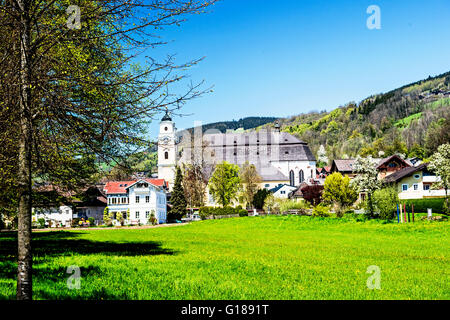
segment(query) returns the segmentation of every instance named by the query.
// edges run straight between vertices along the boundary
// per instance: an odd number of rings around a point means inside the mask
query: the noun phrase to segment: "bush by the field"
[[[231,215],[248,216],[248,214],[247,210],[243,209],[240,206],[236,208],[230,207],[201,207],[199,210],[199,214],[202,219],[204,219],[209,216],[220,216]]]
[[[407,210],[411,212],[412,205],[414,205],[414,212],[427,212],[427,209],[430,208],[432,209],[433,213],[443,213],[445,212],[444,207],[445,199],[443,198],[434,198],[430,199],[420,199],[402,200],[401,202],[406,204]]]

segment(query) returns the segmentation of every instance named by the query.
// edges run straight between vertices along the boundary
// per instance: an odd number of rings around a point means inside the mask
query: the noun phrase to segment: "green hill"
[[[329,159],[335,159],[349,157],[354,157],[359,154],[365,156],[370,155],[377,157],[383,154],[387,156],[396,153],[400,153],[411,156],[427,157],[436,150],[439,145],[450,141],[450,72],[404,86],[386,93],[371,96],[358,103],[349,103],[330,112],[312,112],[280,120],[283,131],[291,133],[308,143],[316,155],[320,145],[324,145]],[[260,127],[273,127],[274,122]]]

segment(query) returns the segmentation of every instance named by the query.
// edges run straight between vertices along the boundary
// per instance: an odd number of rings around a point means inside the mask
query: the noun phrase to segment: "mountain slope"
[[[324,145],[329,159],[335,159],[349,157],[354,157],[359,154],[364,156],[371,155],[375,157],[400,153],[410,156],[426,157],[436,150],[437,146],[450,140],[450,72],[443,74],[410,84],[383,94],[375,95],[363,100],[359,104],[351,103],[329,112],[303,114],[286,119],[281,120],[281,126],[283,131],[291,133],[308,142],[314,154],[317,154],[320,145]],[[261,127],[273,127],[274,122]]]

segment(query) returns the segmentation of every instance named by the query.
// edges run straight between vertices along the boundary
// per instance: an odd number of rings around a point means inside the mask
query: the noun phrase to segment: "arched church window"
[[[304,171],[302,170],[300,170],[299,175],[299,180],[300,184],[304,182],[305,178],[304,177]]]
[[[165,155],[165,159],[168,160],[169,158],[169,154],[166,150]]]
[[[291,170],[290,173],[290,184],[291,186],[295,186],[295,178],[294,171]]]
[[[165,127],[165,131],[168,131],[168,127]]]

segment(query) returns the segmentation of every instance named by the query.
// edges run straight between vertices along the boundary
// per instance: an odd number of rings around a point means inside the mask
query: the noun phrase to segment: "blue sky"
[[[450,1],[446,0],[327,0],[283,0],[223,0],[214,6],[209,14],[193,16],[179,28],[168,28],[163,33],[164,39],[172,42],[159,49],[159,53],[176,53],[178,62],[205,56],[205,60],[189,71],[193,82],[205,80],[207,86],[214,86],[214,92],[190,102],[183,108],[182,113],[193,115],[174,118],[179,129],[191,127],[196,120],[205,123],[237,119],[248,116],[268,116],[285,117],[315,110],[330,110],[352,101],[359,101],[373,94],[384,92],[415,81],[450,70]],[[381,30],[369,30],[365,24],[369,15],[365,12],[370,5],[378,5],[381,10]],[[151,127],[152,136],[158,133],[158,120]]]

